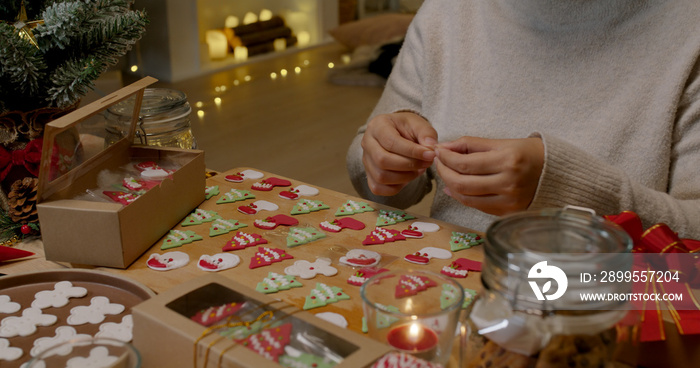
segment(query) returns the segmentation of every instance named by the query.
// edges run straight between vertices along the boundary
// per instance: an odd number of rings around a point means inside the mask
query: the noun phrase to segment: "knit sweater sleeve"
[[[683,238],[700,239],[700,165],[700,64],[697,65],[680,99],[672,141],[670,142],[672,155],[670,159],[668,185],[666,191],[655,190],[635,182],[626,175],[624,169],[602,161],[586,153],[582,150],[554,136],[538,133],[531,135],[542,138],[545,145],[545,163],[537,192],[530,207],[534,209],[549,207],[559,207],[569,204],[574,204],[591,208],[601,215],[614,214],[628,210],[636,212],[642,220],[646,229],[656,223],[666,223]]]
[[[377,115],[402,111],[408,111],[421,115],[422,89],[421,72],[423,60],[422,55],[422,36],[418,30],[420,28],[417,24],[424,21],[419,11],[409,28],[403,45],[391,74],[381,97],[370,116],[368,121]],[[362,161],[362,153],[361,141],[367,127],[365,123],[358,131],[348,151],[346,160],[348,172],[352,183],[359,195],[370,200],[399,208],[405,208],[419,202],[432,188],[431,173],[429,169],[425,174],[409,183],[399,194],[390,197],[374,195],[368,188],[366,173]]]

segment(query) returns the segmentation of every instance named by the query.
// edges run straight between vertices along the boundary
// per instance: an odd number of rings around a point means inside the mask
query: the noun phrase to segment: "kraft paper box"
[[[360,334],[344,329],[290,305],[249,288],[223,276],[213,274],[200,277],[164,292],[132,308],[133,320],[133,344],[141,353],[144,367],[187,367],[206,368],[223,367],[256,368],[262,367],[283,368],[280,364],[266,358],[232,339],[221,336],[226,329],[206,327],[190,318],[208,308],[233,303],[246,303],[228,323],[235,327],[234,321],[256,321],[264,312],[271,311],[275,317],[270,326],[291,323],[290,343],[286,347],[302,351],[326,352],[326,357],[333,356],[337,363],[334,368],[366,368],[391,350],[387,345],[379,343]]]
[[[37,206],[46,260],[120,268],[126,268],[204,200],[205,184],[204,152],[197,150],[132,145],[144,90],[149,85],[155,82],[154,78],[147,77],[141,80],[60,118],[46,125],[39,180],[39,202]],[[121,180],[116,174],[130,167],[134,170],[134,162],[150,161],[176,168],[173,173],[126,206],[108,199],[99,185],[106,175],[113,175]],[[124,137],[111,144],[105,144],[109,138],[104,125],[104,111],[114,104],[132,98],[134,108],[130,129]]]

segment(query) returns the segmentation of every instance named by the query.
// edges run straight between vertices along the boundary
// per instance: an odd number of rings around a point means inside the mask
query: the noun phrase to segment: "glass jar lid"
[[[486,234],[485,257],[482,278],[485,287],[502,295],[509,301],[514,310],[539,311],[570,310],[598,310],[620,308],[613,301],[581,302],[579,293],[588,291],[609,292],[625,292],[630,285],[622,284],[607,284],[600,282],[581,282],[581,274],[598,274],[603,270],[630,269],[632,264],[632,241],[628,234],[617,225],[597,215],[591,210],[568,207],[563,209],[547,209],[539,211],[528,211],[508,216],[494,222],[488,229]],[[548,279],[543,275],[538,281],[538,272],[546,268],[559,268],[565,280]],[[543,298],[543,294],[555,285],[567,291],[555,298]],[[533,284],[542,283],[539,294]]]
[[[140,113],[140,122],[143,124],[163,124],[186,118],[191,114],[191,108],[187,100],[187,96],[184,92],[172,89],[164,88],[145,88]],[[128,99],[111,106],[106,112],[108,119],[122,123],[130,121],[133,111],[134,99]]]

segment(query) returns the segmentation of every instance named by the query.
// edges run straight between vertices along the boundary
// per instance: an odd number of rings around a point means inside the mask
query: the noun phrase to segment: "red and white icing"
[[[240,263],[240,257],[236,255],[228,253],[220,253],[212,255],[202,255],[199,259],[197,264],[198,268],[204,271],[213,272],[224,270],[232,268],[236,266]]]
[[[432,363],[403,352],[392,352],[385,355],[374,363],[371,368],[442,368],[441,364]]]
[[[385,268],[366,267],[358,270],[351,276],[348,278],[347,282],[352,285],[360,286],[366,282],[370,278],[375,275],[380,273],[390,271]]]
[[[224,251],[238,250],[243,249],[261,244],[265,244],[269,242],[258,234],[239,231],[226,244],[222,249]]]
[[[287,226],[296,226],[299,222],[298,220],[290,216],[282,214],[279,214],[274,216],[266,218],[265,220],[254,220],[254,226],[263,229],[268,230],[273,229],[280,225]]]
[[[378,264],[381,259],[381,255],[377,252],[361,249],[354,249],[347,252],[345,256],[341,257],[339,260],[340,263],[352,266],[358,266],[362,267],[367,266],[372,266]]]
[[[286,259],[292,259],[293,257],[282,250],[275,248],[259,247],[257,252],[251,259],[249,266],[249,268],[253,269],[255,268],[269,265],[275,262],[279,262]]]
[[[381,228],[382,227],[376,227],[366,238],[362,243],[364,245],[383,244],[387,242],[392,242],[398,240],[404,240],[406,239],[398,230]]]
[[[286,323],[277,327],[264,330],[257,334],[249,336],[243,343],[243,345],[259,354],[269,360],[278,361],[278,357],[284,352],[284,348],[290,341],[291,331],[292,327],[291,323]]]
[[[217,306],[211,307],[201,310],[191,317],[192,320],[204,326],[209,326],[222,320],[236,313],[244,306],[245,302],[241,303],[237,302],[233,302]]]

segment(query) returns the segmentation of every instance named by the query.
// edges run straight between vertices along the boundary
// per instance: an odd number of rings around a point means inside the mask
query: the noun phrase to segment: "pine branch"
[[[106,70],[107,66],[91,57],[76,61],[70,60],[58,67],[50,77],[50,87],[48,90],[47,102],[52,106],[61,107],[66,107],[72,105],[88,92],[94,88],[94,81]]]
[[[29,41],[19,37],[17,30],[14,26],[6,23],[0,23],[0,44],[4,44],[0,51],[0,78],[10,81],[11,85],[3,85],[2,89],[14,91],[15,99],[30,96],[42,94],[40,87],[41,80],[44,75],[43,71],[46,67],[41,54]],[[20,104],[17,102],[5,101],[6,106],[9,110],[13,104]],[[20,96],[15,96],[19,93]]]

